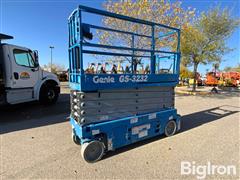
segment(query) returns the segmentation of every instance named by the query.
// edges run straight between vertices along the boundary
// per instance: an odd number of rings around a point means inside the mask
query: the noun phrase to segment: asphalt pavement
[[[66,119],[69,114],[69,95],[66,87],[64,88],[57,104],[53,106],[46,106],[40,105],[36,102],[18,105],[0,110],[0,134],[1,146],[0,155],[1,159],[0,175],[1,179],[196,179],[196,175],[181,175],[181,162],[186,161],[193,162],[197,165],[206,165],[208,161],[216,165],[232,165],[236,166],[237,174],[225,175],[216,174],[214,175],[207,175],[205,179],[239,179],[239,168],[240,157],[239,150],[240,136],[239,132],[240,124],[239,112],[240,108],[239,97],[239,93],[228,93],[217,95],[203,96],[177,95],[176,100],[176,105],[178,113],[182,115],[182,130],[174,136],[167,138],[162,136],[136,143],[106,154],[103,159],[98,162],[93,164],[89,164],[83,161],[80,152],[80,146],[75,145],[71,139],[71,127],[69,123]]]

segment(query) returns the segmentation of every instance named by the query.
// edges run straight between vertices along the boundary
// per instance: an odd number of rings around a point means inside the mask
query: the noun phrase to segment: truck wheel
[[[93,141],[85,143],[81,146],[81,154],[84,160],[89,163],[93,163],[101,159],[104,153],[104,146],[102,142],[96,141]]]
[[[79,137],[75,134],[74,130],[72,130],[72,140],[76,145],[80,145],[80,141]]]
[[[175,134],[177,130],[177,126],[175,121],[173,120],[169,121],[168,121],[167,125],[165,127],[165,131],[164,131],[166,136],[168,137],[174,135]]]
[[[42,104],[52,104],[56,103],[57,100],[59,96],[59,92],[57,90],[56,85],[48,84],[44,85],[41,88],[40,94],[40,98],[39,99]]]

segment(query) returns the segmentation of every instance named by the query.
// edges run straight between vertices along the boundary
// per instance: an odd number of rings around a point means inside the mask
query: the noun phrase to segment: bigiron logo
[[[204,165],[199,165],[194,161],[191,162],[187,161],[182,161],[181,164],[181,175],[195,175],[197,179],[205,179],[209,174],[209,176],[214,175],[234,175],[238,174],[236,172],[236,166],[234,165],[215,165],[210,162],[208,162]]]

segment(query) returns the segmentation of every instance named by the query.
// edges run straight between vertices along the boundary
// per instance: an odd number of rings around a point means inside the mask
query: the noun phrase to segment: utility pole
[[[54,46],[49,46],[49,47],[51,51],[51,57],[50,70],[52,73],[52,58],[53,60],[52,56],[52,52],[54,48]]]

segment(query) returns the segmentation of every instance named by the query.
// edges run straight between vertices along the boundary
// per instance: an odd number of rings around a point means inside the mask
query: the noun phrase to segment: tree
[[[53,71],[51,72],[56,74],[58,71],[66,71],[66,69],[64,65],[56,64],[52,64],[52,71],[51,68],[51,63],[49,63],[44,65],[43,64],[43,69],[50,72]]]
[[[235,67],[233,67],[233,71],[240,72],[240,64],[239,64]]]
[[[233,67],[229,66],[225,67],[223,71],[228,72],[233,71],[240,72],[240,64],[236,65],[238,66]]]
[[[208,63],[219,64],[223,55],[231,50],[226,45],[226,40],[233,32],[239,24],[239,20],[231,16],[229,9],[225,9],[221,10],[218,6],[217,8],[211,9],[207,12],[203,12],[200,17],[195,23],[194,25],[189,25],[183,26],[182,30],[181,43],[181,50],[183,57],[182,59],[184,63],[189,65],[193,65],[194,78],[193,91],[197,90],[196,89],[197,70],[199,64],[206,64]]]
[[[193,74],[187,67],[182,64],[180,66],[180,78],[183,79],[189,78],[193,78]]]
[[[214,72],[217,72],[215,71],[219,70],[220,64],[219,62],[215,62],[212,64]]]
[[[223,71],[228,72],[230,72],[232,69],[232,67],[228,66],[226,66],[223,70]]]
[[[195,9],[189,8],[185,10],[181,6],[181,2],[176,2],[170,3],[170,1],[160,0],[127,0],[115,1],[109,0],[104,3],[104,8],[108,11],[132,17],[150,21],[167,25],[179,28],[185,24],[189,23],[193,18],[195,14]],[[144,25],[142,25],[108,17],[104,17],[102,22],[106,27],[119,30],[126,31],[134,32],[138,34],[147,35],[151,35],[151,27]],[[101,44],[112,45],[119,45],[123,46],[132,47],[132,41],[131,36],[129,39],[129,35],[120,33],[103,31],[98,31],[98,35]],[[134,36],[134,47],[141,49],[151,49],[151,39],[144,37]],[[169,47],[174,46],[174,44],[170,44],[167,38],[163,41],[155,40],[155,45],[156,49],[161,47],[167,44]],[[127,60],[131,63],[131,60],[125,57],[115,57],[120,61]],[[144,55],[148,53],[139,51],[133,53],[136,55]],[[137,63],[141,63],[141,56],[135,59]],[[155,29],[157,35],[157,31],[160,31],[160,29]]]

